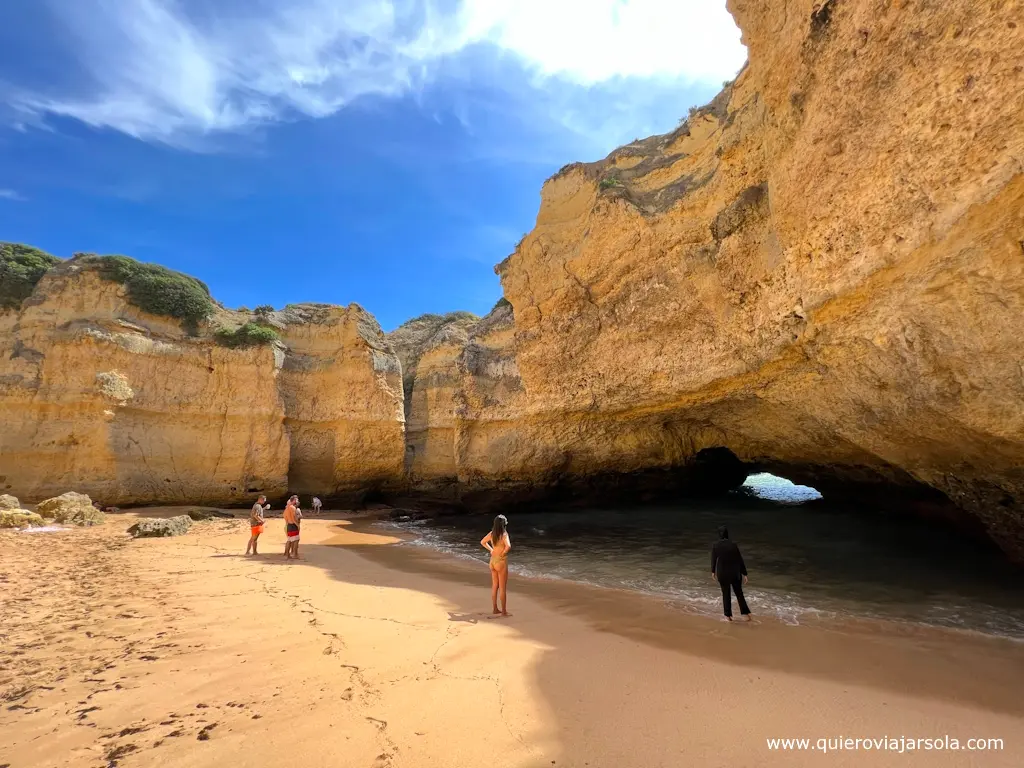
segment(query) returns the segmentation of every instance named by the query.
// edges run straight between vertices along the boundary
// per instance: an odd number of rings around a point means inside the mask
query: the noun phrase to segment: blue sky
[[[388,330],[416,314],[462,309],[485,313],[501,294],[493,268],[534,225],[542,182],[566,162],[596,160],[621,143],[671,129],[691,105],[705,103],[739,70],[746,55],[723,0],[5,0],[0,6],[0,239],[30,243],[63,257],[78,251],[126,254],[191,273],[209,284],[215,297],[230,307],[310,301],[363,304]]]

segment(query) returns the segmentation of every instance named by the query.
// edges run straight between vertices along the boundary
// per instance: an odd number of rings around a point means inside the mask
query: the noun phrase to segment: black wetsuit
[[[741,554],[737,545],[729,539],[721,539],[713,545],[711,558],[712,564],[712,572],[717,578],[722,589],[724,608],[724,615],[731,618],[732,613],[730,589],[735,592],[740,609],[741,615],[749,615],[750,611],[743,594],[742,587],[742,577],[748,574]]]

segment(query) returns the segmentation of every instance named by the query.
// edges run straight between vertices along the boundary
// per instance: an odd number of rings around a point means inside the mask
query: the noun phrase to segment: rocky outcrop
[[[454,430],[457,406],[453,398],[453,385],[457,384],[456,361],[468,342],[468,330],[476,325],[479,318],[468,313],[453,313],[445,316],[428,315],[409,321],[387,336],[402,363],[406,422],[405,467],[406,478],[423,491],[424,483],[436,478],[444,485],[454,479],[456,473],[454,445]]]
[[[59,496],[42,501],[36,507],[36,511],[46,519],[50,519],[59,524],[66,524],[80,526],[88,526],[102,524],[105,519],[104,513],[93,506],[92,499],[87,495],[74,492],[68,492]]]
[[[25,509],[9,508],[0,508],[0,529],[5,528],[24,528],[32,526],[42,526],[44,522],[43,518],[38,514]]]
[[[249,500],[254,493],[318,492],[323,497],[402,482],[403,423],[400,367],[373,318],[360,307],[295,306],[274,314],[267,321],[279,329],[280,342],[239,348],[221,343],[214,331],[242,325],[251,315],[219,309],[201,329],[187,328],[177,320],[148,313],[129,300],[125,286],[102,277],[89,258],[75,258],[49,271],[19,308],[0,315],[0,488],[30,499],[42,499],[70,486],[80,488],[107,505],[162,503],[230,504]]]
[[[142,519],[128,528],[127,532],[134,538],[163,537],[177,536],[186,534],[191,526],[192,520],[187,514],[173,517],[161,519],[153,518]]]
[[[1018,338],[1024,315],[1024,79],[1019,54],[1024,38],[1013,5],[878,3],[873,0],[730,0],[749,51],[749,63],[733,85],[671,133],[632,143],[599,162],[567,166],[544,185],[536,227],[497,269],[515,314],[514,331],[466,330],[467,341],[439,345],[433,366],[421,357],[408,422],[421,425],[413,475],[421,484],[458,483],[463,495],[477,489],[549,486],[664,469],[667,479],[726,448],[750,468],[767,469],[864,502],[916,500],[936,512],[974,519],[1007,551],[1024,558],[1024,380]]]
[[[276,379],[290,451],[286,471],[290,493],[316,494],[326,499],[351,502],[371,491],[398,488],[403,482],[404,426],[402,372],[400,364],[375,319],[357,304],[344,308],[318,304],[292,305],[275,315],[285,347],[283,363]]]
[[[4,494],[0,496],[0,510],[11,510],[20,509],[21,507],[20,501],[15,496]]]

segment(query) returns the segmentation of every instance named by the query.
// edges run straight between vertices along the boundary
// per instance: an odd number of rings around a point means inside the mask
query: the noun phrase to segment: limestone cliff
[[[407,360],[406,409],[406,474],[412,488],[421,492],[427,490],[453,500],[464,495],[458,484],[467,480],[459,472],[464,463],[464,451],[459,444],[468,416],[468,401],[481,386],[488,387],[495,372],[482,362],[490,351],[512,339],[512,313],[509,307],[494,311],[482,320],[464,316],[447,316],[427,323],[422,320],[413,321],[388,335],[399,356]],[[501,389],[488,398],[488,403],[498,406],[509,399],[516,385],[511,390]],[[515,458],[515,451],[510,451],[507,456],[496,454],[495,458],[500,461]]]
[[[1020,2],[891,2],[879,0],[730,0],[750,54],[747,68],[720,96],[671,133],[624,146],[599,163],[569,165],[544,185],[536,227],[497,269],[514,312],[514,328],[489,319],[420,360],[408,422],[421,428],[412,475],[424,488],[455,480],[465,492],[490,488],[536,486],[636,470],[683,469],[710,450],[724,447],[749,464],[869,501],[871,487],[905,488],[938,509],[967,511],[1007,551],[1024,558],[1024,377],[1019,340],[1024,312],[1024,9]]]
[[[159,501],[234,502],[255,493],[409,491],[479,508],[530,498],[596,497],[734,486],[750,470],[768,469],[868,507],[908,507],[974,521],[1013,556],[1024,561],[1024,375],[1019,338],[1024,322],[1024,12],[1021,0],[980,4],[966,0],[729,0],[749,51],[749,63],[733,84],[672,132],[624,146],[599,162],[566,166],[544,185],[536,227],[498,268],[507,302],[482,319],[423,318],[385,337],[364,311],[303,304],[264,317],[281,335],[272,345],[224,346],[212,328],[240,326],[250,315],[218,309],[210,321],[193,328],[139,310],[123,286],[100,278],[79,259],[52,269],[23,299],[45,263],[24,250],[0,323],[0,487],[31,501],[75,488],[109,503]],[[189,317],[203,317],[205,299],[189,284]]]
[[[19,309],[0,316],[0,488],[34,501],[75,488],[107,504],[172,503],[238,503],[259,491],[274,496],[296,491],[330,496],[400,483],[403,425],[400,367],[373,318],[359,307],[294,306],[274,315],[269,321],[280,329],[280,343],[233,349],[215,341],[212,328],[240,325],[248,316],[219,309],[211,322],[197,333],[188,333],[176,320],[147,313],[127,299],[125,286],[103,278],[84,259],[74,259],[48,271]]]

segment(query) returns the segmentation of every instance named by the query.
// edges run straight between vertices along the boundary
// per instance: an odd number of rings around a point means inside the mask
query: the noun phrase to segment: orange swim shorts
[[[251,533],[254,537],[260,535],[263,531],[263,525],[259,525],[257,526],[251,526]]]

